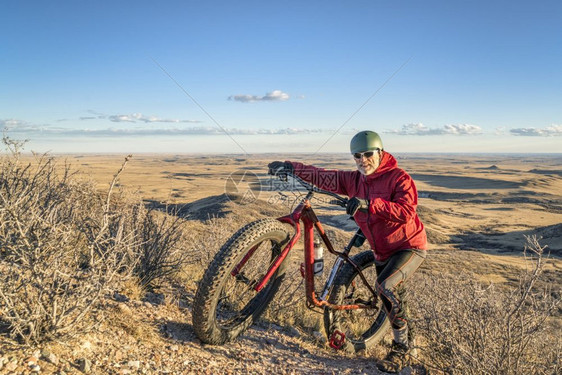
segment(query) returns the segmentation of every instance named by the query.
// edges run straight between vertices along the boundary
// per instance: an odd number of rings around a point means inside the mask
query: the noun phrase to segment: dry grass
[[[463,272],[453,274],[443,273],[439,275],[419,274],[413,279],[411,292],[418,297],[413,300],[412,309],[417,317],[416,326],[420,336],[422,358],[427,365],[440,373],[451,374],[552,374],[560,372],[561,339],[557,332],[557,324],[551,317],[561,318],[558,310],[560,303],[560,285],[549,285],[541,284],[547,256],[535,237],[528,237],[525,256],[528,266],[518,272],[516,286],[509,288],[489,282],[483,283],[470,274]]]
[[[158,161],[152,167],[161,169],[165,179],[174,176],[185,180],[170,182],[167,193],[159,192],[159,202],[172,195],[178,201],[173,205],[149,206],[135,195],[125,193],[119,171],[107,188],[107,171],[101,170],[97,185],[80,175],[74,174],[68,165],[45,155],[37,155],[31,160],[22,160],[17,148],[8,142],[11,152],[1,159],[0,186],[0,320],[9,325],[11,335],[29,344],[55,339],[62,340],[94,328],[93,317],[107,316],[116,327],[135,338],[156,337],[156,327],[148,326],[127,311],[107,307],[102,301],[117,291],[139,300],[147,290],[164,286],[179,300],[189,301],[198,281],[215,253],[238,228],[258,218],[279,216],[288,213],[289,207],[270,204],[263,200],[244,205],[219,198],[225,187],[216,181],[229,175],[224,163],[205,167],[222,168],[218,179],[210,171],[214,184],[208,191],[195,174],[206,170],[202,167],[194,173],[190,172],[192,160],[177,158],[167,172]],[[545,264],[541,245],[531,242],[527,268],[521,257],[502,257],[466,252],[429,253],[429,259],[413,281],[411,309],[417,320],[423,360],[430,368],[446,373],[479,374],[560,373],[559,305],[560,301],[560,272],[553,263]],[[491,225],[501,219],[507,236],[518,228],[521,215],[526,215],[537,207],[519,205],[500,217],[499,205],[485,206],[476,200],[496,198],[488,193],[452,210],[448,201],[426,202],[420,211],[432,234],[434,242],[450,249],[450,235],[463,235],[471,241],[470,231],[478,231],[483,221]],[[306,308],[300,266],[302,249],[300,244],[292,253],[288,274],[279,293],[263,317],[263,323],[299,328],[305,340],[314,341],[313,331],[322,331],[321,315]],[[540,225],[548,226],[557,220],[557,210],[546,207],[552,211],[538,210]],[[338,229],[330,229],[330,235],[340,248],[350,234]],[[240,167],[264,164],[260,161],[236,161]],[[159,184],[152,179],[144,188],[156,190]],[[139,177],[147,173],[143,168],[136,166]],[[326,218],[335,212],[318,210]],[[185,171],[172,169],[184,163]],[[552,191],[540,185],[536,191]],[[145,189],[145,198],[155,198]],[[468,229],[471,220],[479,225]],[[508,240],[513,244],[518,237],[514,235]],[[484,207],[492,207],[487,217]],[[143,184],[138,176],[134,183]],[[436,193],[447,193],[443,187]],[[418,184],[427,189],[428,183]],[[332,263],[328,257],[326,267]]]
[[[19,143],[4,138],[4,143],[11,152],[0,161],[0,318],[10,326],[11,335],[27,344],[71,336],[91,329],[93,325],[90,315],[103,297],[120,288],[120,284],[132,275],[137,276],[145,287],[156,280],[172,273],[183,260],[174,249],[182,233],[177,231],[177,221],[160,220],[140,202],[128,202],[123,195],[115,197],[113,190],[128,158],[114,177],[106,194],[100,194],[91,185],[75,179],[68,165],[61,168],[55,159],[44,155],[37,155],[33,163],[20,161]]]

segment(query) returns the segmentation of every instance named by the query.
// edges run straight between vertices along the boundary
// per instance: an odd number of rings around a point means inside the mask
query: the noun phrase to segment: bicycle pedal
[[[338,350],[342,349],[342,348],[345,343],[345,333],[342,332],[338,330],[335,330],[332,334],[330,338],[329,345],[334,349]]]

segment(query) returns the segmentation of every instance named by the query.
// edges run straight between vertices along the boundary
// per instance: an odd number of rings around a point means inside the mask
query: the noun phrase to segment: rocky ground
[[[323,336],[317,332],[312,335],[266,323],[251,329],[233,343],[223,346],[205,346],[195,337],[192,329],[190,308],[182,301],[175,303],[167,302],[164,295],[149,295],[147,300],[130,300],[120,295],[107,301],[104,310],[105,318],[92,332],[64,343],[55,342],[35,347],[19,347],[3,337],[0,348],[0,374],[220,374],[382,374],[376,369],[374,359],[370,355],[352,356],[341,354],[328,347]],[[401,374],[423,373],[420,365],[404,369]]]

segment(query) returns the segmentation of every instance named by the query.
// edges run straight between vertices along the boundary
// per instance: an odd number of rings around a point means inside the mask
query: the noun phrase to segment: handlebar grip
[[[330,204],[337,205],[342,207],[346,207],[347,201],[348,200],[344,200],[334,199],[327,202]]]

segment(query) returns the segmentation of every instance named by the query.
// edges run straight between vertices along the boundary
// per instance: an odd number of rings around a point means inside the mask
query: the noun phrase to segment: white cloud
[[[482,134],[482,130],[480,126],[469,124],[452,124],[444,126],[444,134],[467,135],[473,135]]]
[[[15,119],[0,119],[0,129],[10,131],[21,132],[19,131],[39,130],[44,127],[41,125],[33,124],[26,121],[19,120]]]
[[[121,135],[125,136],[130,135],[155,135],[153,136],[162,135],[224,135],[225,131],[218,127],[205,126],[207,127],[192,127],[170,128],[113,128],[94,130],[72,130],[68,134],[77,135],[97,135],[99,136],[112,135],[110,136]],[[226,128],[226,132],[231,135],[282,135],[305,134],[312,134],[327,133],[333,131],[329,129],[316,129],[294,128],[264,129],[252,129]]]
[[[132,116],[128,115],[112,115],[108,117],[109,120],[113,122],[135,122],[135,121]]]
[[[511,134],[519,136],[562,136],[562,125],[553,125],[543,128],[519,128],[511,129],[510,132]]]
[[[162,118],[155,116],[146,116],[141,113],[135,113],[129,114],[110,115],[106,117],[113,122],[129,122],[134,123],[138,122],[151,123],[198,123],[203,122],[198,120],[186,120],[174,119]],[[94,117],[81,117],[80,120],[86,120],[95,119]],[[101,118],[99,115],[97,118]]]
[[[271,101],[285,101],[290,98],[289,94],[285,93],[280,90],[275,90],[263,96],[250,95],[246,94],[240,94],[231,96],[227,99],[242,102],[248,102]]]
[[[156,127],[148,125],[143,125],[114,127],[102,129],[67,128],[32,124],[25,121],[12,119],[0,119],[0,130],[5,130],[16,133],[29,133],[32,137],[32,134],[70,136],[97,136],[101,137],[106,136],[142,136],[187,135],[224,135],[225,131],[221,127],[203,126],[176,126],[172,125]],[[227,128],[226,132],[231,135],[281,135],[304,134],[316,134],[333,132],[333,129],[284,128],[271,129],[261,128],[256,129],[236,128]],[[123,115],[107,116],[107,119],[114,119],[113,122],[142,122],[146,124],[155,122],[172,123],[177,123],[198,122],[200,121],[186,120],[162,119],[155,117],[148,117],[138,113],[128,115]],[[91,120],[91,117],[87,117],[83,120]]]
[[[476,125],[466,124],[450,124],[439,127],[430,128],[421,123],[412,123],[408,124],[404,124],[400,130],[389,130],[384,132],[402,135],[473,135],[482,134],[482,128]]]

